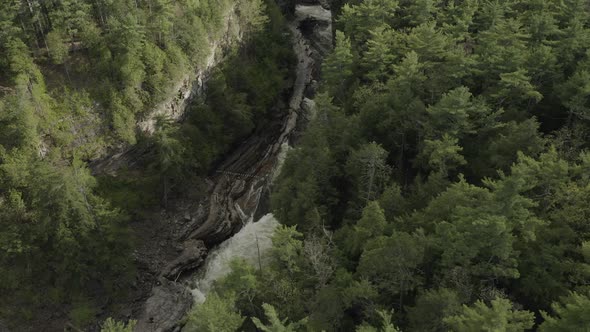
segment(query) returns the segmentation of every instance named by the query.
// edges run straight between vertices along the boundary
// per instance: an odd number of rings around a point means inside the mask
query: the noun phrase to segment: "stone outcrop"
[[[165,267],[161,273],[163,277],[176,281],[183,272],[192,270],[198,267],[202,264],[207,253],[207,249],[203,241],[197,240],[189,240],[184,243],[182,253]]]
[[[152,296],[146,301],[142,315],[138,319],[134,330],[140,332],[162,332],[171,331],[186,314],[192,304],[192,296],[189,290],[181,284],[164,278],[161,278],[156,286],[152,290]]]
[[[243,38],[239,22],[239,18],[234,4],[224,15],[224,24],[222,28],[222,37],[216,40],[212,40],[209,45],[210,53],[203,65],[194,72],[188,72],[171,90],[170,96],[145,115],[137,124],[138,131],[150,135],[155,131],[157,119],[162,116],[175,121],[181,121],[187,108],[197,95],[202,93],[211,71],[223,58],[226,49]],[[94,174],[116,174],[117,170],[124,166],[131,166],[144,151],[138,151],[137,146],[123,146],[112,153],[99,159],[91,161],[89,165]],[[45,153],[41,147],[39,153]]]

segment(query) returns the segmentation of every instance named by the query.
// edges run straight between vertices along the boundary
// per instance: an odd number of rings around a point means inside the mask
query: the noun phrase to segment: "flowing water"
[[[278,225],[278,221],[269,213],[256,222],[249,221],[241,230],[232,237],[225,241],[209,253],[203,266],[196,275],[194,287],[192,291],[195,303],[204,303],[207,294],[211,289],[215,281],[218,280],[231,272],[230,262],[235,259],[243,259],[254,266],[258,266],[259,260],[272,246],[271,238],[275,229]]]

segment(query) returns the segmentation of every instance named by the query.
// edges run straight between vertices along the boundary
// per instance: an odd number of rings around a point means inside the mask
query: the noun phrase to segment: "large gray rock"
[[[175,282],[183,272],[195,269],[203,263],[207,253],[207,249],[203,241],[197,240],[189,240],[184,243],[184,247],[182,253],[165,267],[162,272],[162,276]]]
[[[144,310],[139,318],[134,331],[141,332],[165,332],[172,331],[183,318],[192,306],[193,300],[190,290],[183,285],[164,278],[159,278],[159,284],[152,289],[152,294],[145,303]]]

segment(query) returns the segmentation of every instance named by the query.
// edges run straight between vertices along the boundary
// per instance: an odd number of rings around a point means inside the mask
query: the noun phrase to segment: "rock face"
[[[216,66],[222,58],[224,48],[236,41],[241,40],[242,36],[236,13],[236,7],[232,6],[224,15],[223,38],[211,42],[210,47],[211,53],[208,57],[204,65],[195,73],[189,73],[181,80],[173,90],[174,92],[169,99],[161,103],[143,120],[138,123],[139,129],[143,132],[150,134],[154,132],[156,123],[156,119],[160,116],[165,116],[174,120],[180,120],[183,116],[187,107],[196,95],[200,94],[212,68]]]
[[[293,43],[294,51],[298,58],[295,80],[287,114],[277,125],[265,128],[248,139],[222,163],[214,180],[215,186],[211,196],[209,215],[203,224],[188,235],[189,239],[200,239],[210,246],[216,244],[232,235],[253,216],[257,209],[262,193],[268,185],[276,168],[279,154],[284,143],[288,143],[290,137],[296,128],[298,119],[308,109],[310,101],[304,97],[314,77],[318,74],[317,58],[321,59],[327,45],[331,45],[331,13],[321,5],[295,5],[295,19],[288,25],[293,35]],[[316,37],[309,39],[303,32],[302,27],[312,22],[316,28],[310,33]]]
[[[207,249],[203,242],[199,240],[189,240],[184,243],[182,254],[166,266],[163,270],[161,274],[164,277],[176,281],[183,272],[197,268],[202,264],[207,253]]]
[[[182,252],[161,271],[160,284],[152,289],[152,294],[146,302],[142,313],[138,319],[136,331],[172,331],[192,305],[189,289],[183,285],[181,275],[198,267],[203,261],[208,248],[220,243],[234,234],[257,213],[261,199],[279,168],[285,149],[301,120],[314,105],[310,100],[314,89],[310,88],[319,74],[319,62],[332,44],[330,11],[321,6],[320,2],[309,0],[295,6],[295,18],[290,22],[289,27],[292,33],[294,51],[298,59],[295,82],[285,115],[273,122],[268,126],[259,130],[246,140],[221,163],[216,172],[209,180],[212,183],[208,201],[208,213],[196,222],[177,240],[183,244]]]
[[[212,40],[209,46],[210,53],[204,65],[199,68],[196,72],[189,72],[180,80],[172,90],[170,97],[158,105],[141,120],[137,124],[138,130],[146,134],[151,135],[155,130],[157,119],[162,116],[177,121],[182,120],[186,110],[195,97],[203,93],[204,87],[212,69],[223,59],[224,50],[235,42],[239,42],[242,38],[242,32],[236,12],[237,8],[233,5],[224,15],[223,37],[217,40]],[[113,175],[123,166],[129,166],[133,164],[144,151],[138,151],[136,146],[125,146],[116,152],[93,161],[89,165],[94,174],[109,174]],[[39,150],[39,154],[47,154],[41,146]]]
[[[331,12],[327,7],[316,5],[297,5],[295,8],[295,12],[296,22],[301,32],[314,51],[311,55],[319,66],[322,59],[332,49],[332,35]]]
[[[140,332],[163,332],[170,331],[185,315],[192,305],[192,296],[189,290],[181,284],[169,280],[162,277],[159,282],[152,290],[152,296],[146,302],[144,306],[144,311],[139,318],[134,330]]]

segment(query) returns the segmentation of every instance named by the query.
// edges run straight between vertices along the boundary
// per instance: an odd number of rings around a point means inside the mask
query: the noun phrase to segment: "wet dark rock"
[[[191,293],[184,285],[168,280],[164,278],[160,278],[157,286],[152,289],[151,295],[146,302],[144,307],[144,311],[138,320],[135,331],[148,332],[165,332],[172,331],[182,319],[191,307],[193,300]]]
[[[181,273],[187,271],[195,269],[203,263],[207,253],[207,249],[203,241],[197,240],[189,240],[184,243],[184,248],[179,256],[165,267],[162,271],[162,276],[174,281],[178,280]]]

